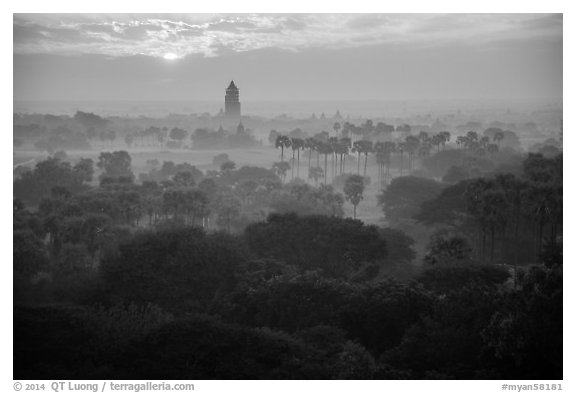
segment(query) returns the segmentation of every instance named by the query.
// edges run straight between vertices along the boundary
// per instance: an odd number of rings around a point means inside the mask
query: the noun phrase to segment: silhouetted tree
[[[353,213],[353,217],[356,218],[356,209],[359,202],[363,199],[364,185],[364,178],[358,175],[350,175],[346,180],[344,188],[344,193],[348,201],[353,204],[354,209]]]
[[[287,148],[291,146],[291,141],[289,137],[281,135],[279,135],[276,139],[275,144],[275,148],[281,148],[281,160],[283,163],[284,152],[284,148]]]
[[[101,177],[111,177],[115,178],[122,177],[126,177],[133,178],[134,176],[131,169],[131,156],[125,151],[115,151],[113,152],[104,152],[100,154],[97,167],[104,171]]]

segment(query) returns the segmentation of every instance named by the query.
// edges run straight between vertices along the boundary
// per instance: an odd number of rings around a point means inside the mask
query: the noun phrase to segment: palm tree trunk
[[[334,156],[333,174],[333,178],[337,176],[338,169],[338,155],[335,151]]]
[[[386,170],[385,181],[386,185],[387,185],[390,178],[390,162],[387,162],[386,166]]]
[[[327,154],[325,154],[325,164],[324,179],[324,183],[326,186],[327,180]]]
[[[295,154],[295,150],[293,150],[293,154],[291,166],[291,178],[293,181],[294,175],[294,168]]]
[[[297,158],[297,163],[298,161],[297,168],[297,178],[299,178],[299,155],[300,149],[298,149]]]

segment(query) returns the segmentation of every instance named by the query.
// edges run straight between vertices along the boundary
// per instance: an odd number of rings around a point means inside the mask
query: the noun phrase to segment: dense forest
[[[483,132],[466,131],[455,137],[448,132],[413,132],[408,125],[334,123],[334,129],[309,135],[298,129],[290,133],[270,132],[268,151],[276,156],[267,167],[235,164],[226,153],[218,153],[201,170],[195,161],[160,161],[152,155],[136,172],[131,145],[164,143],[159,135],[183,141],[187,134],[196,147],[254,146],[254,140],[239,127],[235,132],[197,130],[191,134],[174,129],[146,128],[146,132],[126,134],[123,149],[106,149],[105,136],[96,159],[67,154],[68,144],[90,140],[85,133],[57,136],[60,120],[56,119],[52,135],[28,143],[51,154],[31,167],[17,166],[14,172],[13,231],[14,263],[14,379],[562,379],[562,270],[562,152],[554,142],[533,147],[532,152],[522,151],[515,133],[489,127]],[[105,119],[81,113],[74,118],[88,130],[107,127]],[[377,224],[356,217],[370,203],[380,218]]]

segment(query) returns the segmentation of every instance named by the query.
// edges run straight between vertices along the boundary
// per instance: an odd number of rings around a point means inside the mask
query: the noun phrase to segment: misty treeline
[[[332,137],[345,138],[337,145],[347,145],[351,148],[353,142],[368,140],[374,142],[372,147],[357,145],[362,155],[367,148],[379,153],[380,165],[385,166],[391,149],[402,158],[404,170],[413,166],[415,156],[427,156],[450,140],[450,133],[460,135],[452,140],[459,146],[491,154],[497,149],[510,148],[517,149],[520,145],[519,134],[539,134],[541,129],[533,122],[517,123],[493,121],[483,128],[481,122],[471,121],[447,125],[437,120],[431,125],[422,124],[420,116],[412,116],[405,119],[396,119],[397,125],[392,125],[382,121],[342,118],[338,111],[333,117],[295,118],[283,115],[270,119],[254,116],[244,118],[240,124],[231,124],[221,113],[213,115],[208,113],[183,115],[174,114],[161,118],[109,116],[105,117],[89,112],[77,111],[73,116],[44,114],[14,114],[14,149],[34,149],[52,154],[59,151],[82,150],[109,150],[113,148],[144,149],[217,149],[259,147],[266,138],[265,133],[272,129],[268,135],[268,143],[274,145],[279,134],[294,139],[313,138],[325,143],[329,133]],[[530,145],[530,151],[555,155],[561,150],[561,141],[552,138]],[[548,118],[547,113],[537,114],[542,118],[542,127],[557,127],[557,122]],[[387,142],[394,141],[394,146],[376,146],[376,142]],[[337,154],[341,159],[343,146],[339,146]],[[332,139],[330,146],[334,149],[336,145]],[[321,132],[311,130],[326,130]]]
[[[480,176],[495,169],[495,163],[501,166],[500,170],[505,171],[511,163],[516,164],[521,157],[516,150],[520,148],[520,141],[515,133],[497,128],[487,128],[482,134],[471,130],[457,137],[454,144],[457,148],[445,148],[451,140],[451,133],[446,131],[431,133],[423,131],[412,135],[410,125],[394,127],[381,122],[375,125],[369,120],[359,126],[347,122],[334,124],[335,137],[325,130],[310,136],[298,128],[285,135],[274,130],[270,131],[269,140],[276,148],[281,149],[281,159],[283,163],[285,155],[290,159],[291,167],[297,167],[297,177],[300,170],[300,152],[304,155],[308,178],[317,182],[322,179],[325,185],[329,178],[333,179],[346,173],[354,173],[366,177],[368,173],[369,163],[377,168],[376,179],[380,187],[387,185],[393,177],[392,168],[400,175],[415,173],[427,177],[443,177],[443,181],[450,182]],[[549,138],[545,141],[532,146],[531,150],[547,157],[554,157],[561,153],[560,143],[553,138]],[[290,173],[294,179],[294,168]]]
[[[208,149],[242,148],[260,146],[260,142],[254,136],[252,131],[240,123],[226,129],[220,124],[217,129],[206,126],[197,127],[192,130],[188,129],[191,121],[189,117],[182,118],[175,116],[167,118],[164,122],[173,125],[143,125],[153,121],[149,119],[127,119],[120,117],[107,118],[88,112],[77,111],[74,116],[36,115],[14,115],[14,148],[23,148],[27,146],[52,155],[58,151],[83,150],[106,150],[118,145],[128,148],[152,148],[181,149],[185,148]],[[204,121],[198,120],[192,123],[201,126]]]
[[[546,142],[537,154],[520,152],[515,137],[500,130],[413,133],[408,125],[398,127],[340,122],[330,133],[270,133],[271,149],[277,148],[279,160],[266,167],[237,166],[226,153],[217,154],[206,171],[186,162],[161,161],[151,156],[143,172],[136,173],[129,150],[102,151],[95,160],[54,153],[28,170],[17,168],[14,177],[14,378],[19,379],[549,379],[562,379],[562,152]],[[371,203],[384,222],[377,227],[355,219],[357,207],[370,208]]]

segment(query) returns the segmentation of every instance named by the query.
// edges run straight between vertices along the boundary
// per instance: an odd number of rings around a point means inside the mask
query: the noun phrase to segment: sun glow
[[[173,53],[167,53],[162,57],[166,60],[175,60],[179,58],[179,56],[177,54]]]

